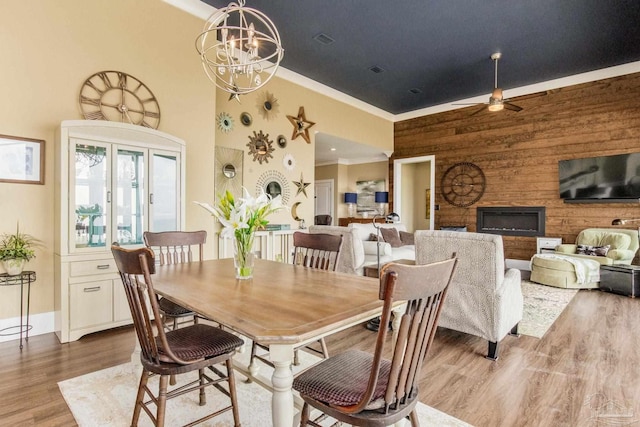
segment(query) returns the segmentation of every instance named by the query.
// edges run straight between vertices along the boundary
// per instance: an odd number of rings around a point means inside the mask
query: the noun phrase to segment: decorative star
[[[293,140],[300,136],[309,144],[311,143],[310,139],[309,130],[315,123],[307,120],[305,114],[303,105],[301,106],[298,113],[297,117],[295,116],[287,115],[288,120],[290,121],[294,128],[293,133],[291,139]]]
[[[305,197],[308,197],[306,190],[306,189],[310,184],[310,182],[306,183],[305,183],[303,179],[303,175],[301,172],[301,177],[299,182],[293,181],[293,183],[297,186],[298,190],[297,191],[296,196],[301,193],[303,193]]]
[[[239,99],[240,94],[237,85],[234,85],[230,94],[228,101],[230,101],[234,99],[239,103],[240,103],[240,97]]]

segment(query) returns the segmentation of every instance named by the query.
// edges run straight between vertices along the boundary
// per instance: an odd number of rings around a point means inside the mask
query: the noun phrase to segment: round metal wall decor
[[[263,191],[272,197],[281,196],[283,204],[287,205],[290,195],[290,189],[287,178],[280,172],[275,170],[270,170],[263,173],[259,178],[256,185],[256,195],[260,195]]]
[[[241,112],[240,119],[241,123],[245,126],[250,126],[252,123],[252,116],[247,112],[243,112],[242,114]]]
[[[250,142],[246,144],[249,148],[249,154],[253,156],[253,161],[258,161],[261,165],[263,161],[268,164],[269,158],[273,158],[271,153],[276,150],[272,147],[273,141],[269,140],[269,134],[264,135],[262,131],[260,131],[257,134],[254,130],[253,137],[249,136]]]
[[[485,175],[477,165],[467,162],[462,162],[453,165],[444,172],[441,182],[441,192],[446,201],[454,206],[463,207],[469,206],[477,202],[484,194],[486,183]]]
[[[160,108],[157,100],[149,88],[138,79],[126,73],[118,71],[101,71],[90,76],[82,85],[79,96],[79,103],[84,118],[88,120],[107,120],[134,124],[157,129],[160,121]]]

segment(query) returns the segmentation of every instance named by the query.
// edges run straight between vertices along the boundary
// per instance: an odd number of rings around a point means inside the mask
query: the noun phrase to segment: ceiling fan
[[[517,112],[521,111],[523,108],[509,102],[509,100],[503,98],[503,90],[498,87],[498,62],[502,55],[502,54],[498,52],[491,55],[491,59],[495,62],[494,87],[488,103],[476,104],[452,104],[455,105],[487,105],[487,109],[492,112],[499,111],[506,109]],[[484,106],[470,115],[474,115],[484,110]]]

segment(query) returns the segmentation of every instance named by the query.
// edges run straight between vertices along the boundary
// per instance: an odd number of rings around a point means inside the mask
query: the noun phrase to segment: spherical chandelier
[[[232,2],[225,8],[219,9],[210,16],[205,24],[203,32],[196,38],[196,49],[200,55],[204,71],[209,79],[219,88],[231,94],[231,98],[257,90],[269,81],[275,73],[284,54],[279,34],[273,22],[264,14],[256,9],[245,7],[245,0],[239,0],[238,3]]]

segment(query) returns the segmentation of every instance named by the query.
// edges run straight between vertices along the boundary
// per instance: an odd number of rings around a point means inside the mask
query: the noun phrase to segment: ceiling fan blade
[[[504,108],[513,111],[518,112],[522,110],[523,108],[516,105],[512,104],[508,102],[503,102]]]
[[[486,103],[453,103],[450,105],[489,105]]]
[[[486,110],[487,108],[487,107],[483,105],[483,107],[475,111],[468,116],[473,116],[481,112]]]

